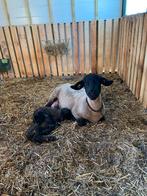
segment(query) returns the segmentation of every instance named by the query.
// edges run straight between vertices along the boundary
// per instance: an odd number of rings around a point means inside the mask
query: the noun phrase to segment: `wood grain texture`
[[[85,42],[84,37],[84,23],[83,22],[79,22],[79,41],[80,39],[79,44],[79,59],[80,69],[80,73],[83,74],[85,73],[85,51],[84,47],[85,45],[84,40]]]
[[[103,51],[104,43],[104,21],[99,21],[98,26],[99,31],[98,32],[98,57],[97,61],[98,61],[97,65],[98,65],[97,69],[97,73],[102,73],[103,71],[103,53],[104,49]]]
[[[107,20],[106,23],[106,29],[105,44],[105,57],[104,57],[105,59],[104,68],[105,66],[104,71],[107,73],[111,72],[111,53],[112,47],[111,49],[112,44],[111,46],[112,42],[112,20]]]
[[[146,55],[145,53],[147,42],[147,14],[144,14],[143,17],[143,27],[142,34],[141,45],[139,57],[138,64],[137,78],[136,83],[136,89],[135,94],[138,99],[140,96],[141,86],[143,73],[144,63],[144,59]]]
[[[46,40],[45,25],[39,25],[38,28],[38,34],[40,38],[38,39],[40,39],[41,49],[41,53],[43,61],[43,64],[45,76],[50,76],[51,75],[50,71],[49,60],[47,53],[45,51],[42,46],[42,42],[45,41],[46,41]]]
[[[97,72],[96,63],[96,46],[97,48],[96,43],[96,21],[92,21],[91,23],[90,30],[91,34],[90,32],[91,39],[91,43],[89,44],[91,44],[90,49],[91,47],[91,69],[92,73],[96,73]]]
[[[79,49],[78,45],[79,47],[78,40],[78,24],[75,22],[72,23],[73,37],[73,49],[74,55],[73,53],[74,64],[74,68],[75,74],[79,74],[80,70],[79,59]]]

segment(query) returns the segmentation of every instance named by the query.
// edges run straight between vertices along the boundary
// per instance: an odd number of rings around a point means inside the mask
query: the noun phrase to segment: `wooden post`
[[[50,23],[53,23],[53,16],[52,9],[51,0],[48,0],[48,9],[49,19]]]
[[[98,0],[94,0],[94,13],[95,19],[98,19]]]
[[[30,26],[32,24],[32,20],[31,11],[29,5],[29,0],[24,0],[24,6],[29,20],[29,21]]]
[[[8,0],[3,0],[4,5],[3,3],[4,6],[3,8],[4,8],[6,14],[7,20],[9,25],[11,25],[11,22],[8,8],[7,1]]]
[[[75,22],[75,0],[71,0],[71,11],[72,21]]]

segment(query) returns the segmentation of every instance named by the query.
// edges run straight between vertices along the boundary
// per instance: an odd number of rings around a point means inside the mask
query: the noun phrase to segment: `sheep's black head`
[[[71,88],[75,90],[79,90],[84,87],[87,95],[91,100],[95,100],[99,95],[101,91],[101,84],[106,85],[104,86],[109,86],[114,82],[111,80],[109,80],[103,77],[96,74],[91,74],[93,73],[86,75],[83,80],[82,80],[78,82],[74,85],[71,86]]]

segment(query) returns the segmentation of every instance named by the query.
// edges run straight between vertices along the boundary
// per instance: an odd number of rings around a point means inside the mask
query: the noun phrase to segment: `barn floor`
[[[111,195],[115,196],[124,195],[135,196],[139,195],[143,196],[147,195],[147,149],[145,145],[145,131],[147,137],[147,115],[140,103],[134,97],[127,87],[117,75],[107,74],[107,78],[113,78],[114,82],[112,88],[103,87],[102,92],[103,99],[106,107],[106,119],[103,123],[91,124],[81,128],[75,126],[73,122],[66,121],[53,133],[58,136],[59,140],[51,143],[45,143],[40,145],[34,144],[26,140],[24,134],[31,121],[33,111],[47,102],[49,94],[55,86],[61,83],[78,81],[78,77],[74,77],[61,79],[43,79],[13,80],[0,83],[0,194],[19,195],[45,195],[52,196],[63,195],[102,196]]]

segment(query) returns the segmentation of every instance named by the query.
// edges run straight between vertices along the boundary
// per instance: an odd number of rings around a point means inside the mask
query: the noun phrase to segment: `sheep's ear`
[[[75,90],[79,90],[83,88],[84,86],[84,81],[82,80],[80,81],[70,87]]]
[[[113,80],[109,80],[103,77],[100,77],[100,80],[101,84],[105,85],[106,86],[110,86],[113,82]]]

